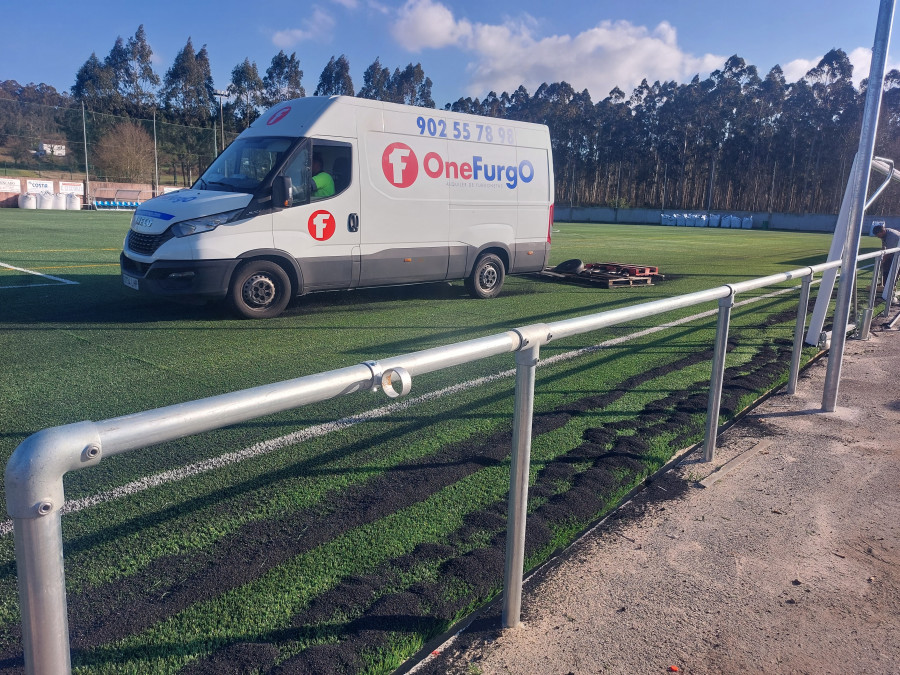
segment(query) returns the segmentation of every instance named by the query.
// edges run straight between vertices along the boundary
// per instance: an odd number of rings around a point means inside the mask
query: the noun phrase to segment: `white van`
[[[170,193],[140,204],[134,215],[120,259],[123,283],[134,289],[167,296],[225,298],[245,318],[264,318],[279,315],[292,297],[315,291],[462,279],[471,294],[482,299],[498,295],[506,274],[539,271],[546,265],[550,249],[554,189],[549,132],[546,126],[345,97],[311,97],[288,101],[270,109],[228,146],[191,188]]]

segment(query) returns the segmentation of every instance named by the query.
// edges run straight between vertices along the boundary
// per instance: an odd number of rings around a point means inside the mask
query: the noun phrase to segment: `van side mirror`
[[[278,210],[291,207],[293,205],[292,190],[292,179],[288,176],[278,176],[273,180],[272,191],[272,204],[273,208]]]

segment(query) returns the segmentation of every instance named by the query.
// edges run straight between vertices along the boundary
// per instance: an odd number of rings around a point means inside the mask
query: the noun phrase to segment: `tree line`
[[[735,54],[703,80],[697,75],[688,83],[642,81],[629,95],[617,87],[596,104],[587,90],[578,92],[566,82],[544,83],[531,95],[523,85],[511,93],[491,92],[482,99],[461,98],[443,107],[447,110],[548,124],[553,145],[557,204],[697,210],[706,209],[792,212],[837,212],[857,146],[867,84],[853,85],[853,67],[843,49],[833,49],[799,80],[789,83],[778,65],[761,78],[756,68]],[[214,90],[207,46],[196,50],[190,37],[162,78],[154,71],[145,31],[141,25],[130,39],[118,39],[103,60],[93,53],[78,70],[70,92],[58,92],[51,86],[0,81],[0,98],[57,109],[85,108],[93,114],[109,116],[109,123],[95,125],[96,143],[116,129],[120,137],[110,145],[139,144],[135,129],[124,134],[121,121],[157,118],[163,123],[201,129],[223,129],[232,138],[271,106],[283,100],[307,95],[297,54],[278,51],[264,73],[248,58],[234,66],[225,97]],[[320,73],[314,96],[345,95],[433,108],[432,84],[419,63],[392,70],[377,59],[364,71],[362,87],[355,89],[347,57],[332,57]],[[887,74],[876,154],[900,160],[900,71]],[[197,170],[215,153],[208,136],[201,141],[186,132],[180,141],[171,141],[171,162]],[[39,136],[48,113],[17,120],[0,104],[0,142],[17,122]],[[888,190],[870,213],[900,212],[900,190]],[[74,138],[83,131],[72,122],[66,136]]]

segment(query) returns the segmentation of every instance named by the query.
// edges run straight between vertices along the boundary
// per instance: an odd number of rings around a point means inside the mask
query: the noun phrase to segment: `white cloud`
[[[402,46],[410,51],[417,52],[424,48],[440,48],[464,43],[472,34],[472,25],[465,20],[456,21],[450,9],[441,3],[430,0],[407,0],[406,4],[400,8],[397,21],[391,29],[394,39]]]
[[[627,93],[643,79],[684,81],[697,73],[706,73],[722,65],[724,57],[709,54],[699,57],[687,54],[678,47],[676,30],[665,21],[652,30],[623,21],[605,21],[575,36],[559,35],[536,39],[523,24],[498,26],[476,26],[473,44],[478,59],[470,65],[472,76],[470,88],[473,95],[489,90],[510,91],[522,83],[532,93],[543,82],[567,81],[577,91],[587,88],[595,101],[604,98],[612,88],[618,86]]]
[[[627,93],[643,79],[683,81],[698,73],[704,74],[722,66],[726,57],[709,54],[697,56],[687,53],[678,46],[676,29],[666,21],[651,29],[624,21],[604,21],[576,35],[535,36],[537,21],[529,16],[496,24],[473,24],[465,19],[456,19],[449,8],[434,0],[408,0],[400,10],[392,32],[396,41],[411,52],[427,48],[458,47],[470,54],[468,94],[481,97],[489,91],[511,92],[523,83],[531,94],[544,82],[567,81],[577,91],[587,88],[595,101],[603,98],[617,85]]]
[[[809,70],[816,67],[822,57],[821,55],[812,59],[805,59],[799,58],[791,61],[782,66],[785,79],[787,83],[793,83],[803,78]]]
[[[858,47],[848,53],[848,57],[853,66],[853,84],[858,88],[862,80],[868,77],[871,66],[872,48]],[[804,77],[809,70],[816,67],[824,56],[820,55],[811,59],[796,59],[783,66],[785,78],[788,83],[795,82]],[[900,62],[892,62],[888,60],[885,70],[885,74],[894,69],[900,69]]]
[[[340,5],[348,9],[356,9],[358,6],[358,0],[331,0],[336,4]]]
[[[327,42],[331,40],[332,35],[335,24],[335,20],[328,14],[320,9],[316,9],[311,16],[303,21],[301,28],[289,29],[275,32],[272,37],[272,41],[275,46],[283,49],[293,47],[302,42],[308,41]]]
[[[381,14],[386,15],[390,14],[393,11],[390,7],[376,0],[368,0],[367,4],[368,8]]]

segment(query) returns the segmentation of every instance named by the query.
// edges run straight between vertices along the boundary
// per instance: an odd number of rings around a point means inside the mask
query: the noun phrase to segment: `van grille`
[[[140,233],[133,230],[129,231],[127,243],[128,249],[135,253],[142,255],[151,255],[165,242],[174,237],[170,228],[160,234],[152,235]]]

